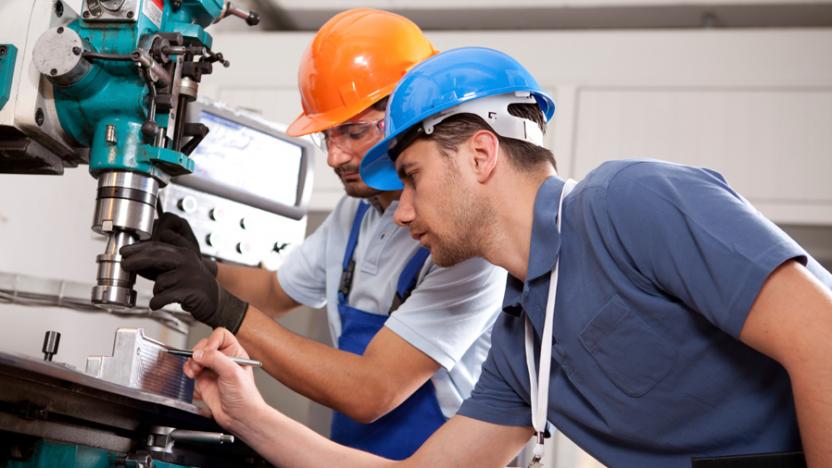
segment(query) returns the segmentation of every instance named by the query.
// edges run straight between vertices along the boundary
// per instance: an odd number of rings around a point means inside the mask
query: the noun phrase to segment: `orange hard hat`
[[[342,123],[363,111],[392,92],[399,80],[413,66],[438,53],[417,25],[403,16],[384,11],[366,8],[356,8],[339,13],[324,24],[305,51],[299,68],[298,79],[303,111],[287,129],[288,135],[297,136],[318,132]]]

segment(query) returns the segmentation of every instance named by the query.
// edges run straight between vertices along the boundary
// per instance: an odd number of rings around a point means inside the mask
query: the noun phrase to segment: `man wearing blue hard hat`
[[[388,105],[384,138],[363,159],[360,173],[367,184],[381,190],[404,188],[395,219],[430,249],[435,262],[448,266],[478,255],[509,271],[502,314],[493,331],[491,351],[475,390],[456,415],[405,462],[418,466],[503,466],[534,433],[538,462],[549,422],[606,465],[626,467],[803,466],[803,454],[810,467],[832,466],[832,360],[832,275],[732,189],[719,174],[709,170],[655,161],[619,161],[602,164],[578,183],[558,177],[553,154],[542,146],[543,131],[555,108],[551,98],[516,60],[491,49],[465,48],[443,52],[412,69],[397,86]],[[217,420],[278,465],[301,466],[317,464],[384,465],[388,462],[320,439],[255,398],[250,372],[232,363],[226,356],[246,354],[233,337],[219,331],[210,346],[202,346],[185,366]]]

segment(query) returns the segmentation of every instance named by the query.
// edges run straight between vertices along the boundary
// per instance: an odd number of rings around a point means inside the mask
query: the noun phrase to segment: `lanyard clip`
[[[548,432],[535,432],[536,443],[534,447],[532,456],[528,463],[527,468],[543,468],[542,460],[544,452],[544,441],[548,436]]]

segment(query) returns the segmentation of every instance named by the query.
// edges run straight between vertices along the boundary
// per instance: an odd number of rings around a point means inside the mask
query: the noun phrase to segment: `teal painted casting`
[[[143,143],[140,129],[147,116],[147,88],[137,73],[134,62],[92,59],[93,68],[77,82],[69,86],[54,88],[57,112],[63,128],[80,145],[90,147],[90,171],[93,175],[112,170],[126,170],[146,173],[166,183],[170,176],[188,173],[193,170],[193,162],[184,154],[163,148],[156,148]],[[172,12],[170,2],[165,2],[160,29],[144,14],[139,14],[135,23],[95,23],[78,19],[69,25],[95,52],[125,55],[135,51],[143,37],[159,32],[180,32],[187,38],[195,39],[210,47],[213,39],[204,29],[222,13],[223,0],[185,0],[176,12]],[[111,124],[116,130],[116,142],[106,142],[106,127]],[[168,115],[158,114],[155,121],[162,127],[168,126]]]
[[[125,454],[118,453],[85,446],[52,442],[41,440],[37,445],[34,453],[28,460],[9,460],[5,466],[9,468],[109,468],[124,467]],[[194,468],[181,465],[153,460],[152,468]]]
[[[13,79],[16,59],[17,49],[13,44],[0,44],[0,109],[3,108],[10,97],[11,87]]]
[[[69,468],[107,468],[114,467],[119,457],[114,453],[99,449],[68,444],[63,444],[41,441],[38,445],[35,453],[30,459],[23,461],[10,460],[6,466],[10,468],[52,468],[56,467]]]

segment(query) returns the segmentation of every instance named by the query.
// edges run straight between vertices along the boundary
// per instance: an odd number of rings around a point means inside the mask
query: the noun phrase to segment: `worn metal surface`
[[[131,388],[160,395],[190,403],[192,399],[194,382],[183,374],[182,367],[187,358],[168,354],[167,346],[162,343],[145,336],[142,329],[124,329],[117,329],[112,356],[93,356],[88,358],[85,372],[89,375]]]

